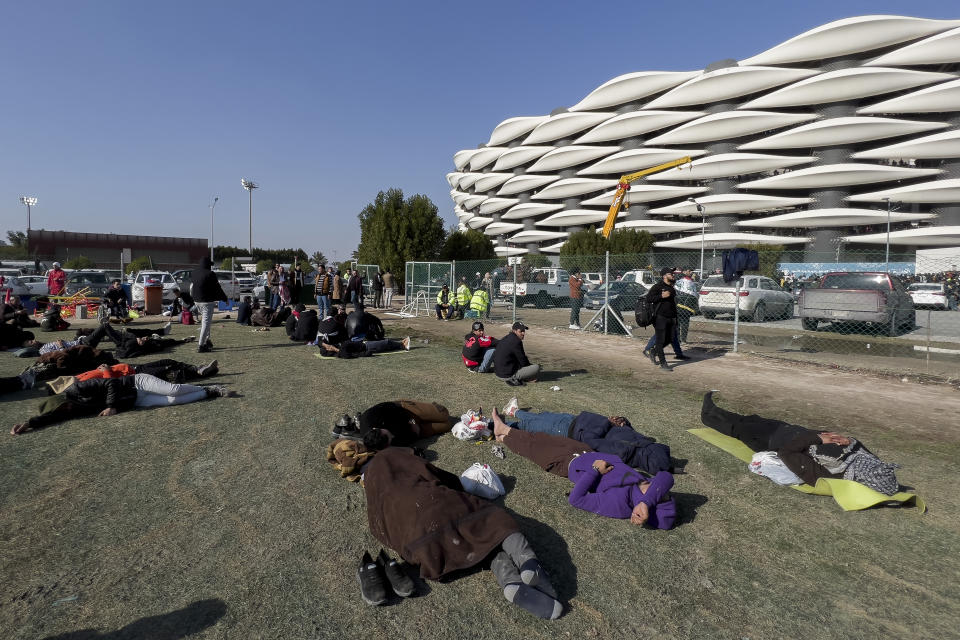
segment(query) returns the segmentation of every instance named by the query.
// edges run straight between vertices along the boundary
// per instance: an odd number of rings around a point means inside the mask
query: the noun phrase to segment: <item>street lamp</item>
[[[886,202],[887,219],[886,242],[886,254],[885,256],[886,270],[889,274],[890,233],[890,229],[891,223],[890,218],[891,212],[898,211],[902,203],[893,201],[888,196],[881,199]]]
[[[705,209],[698,201],[691,197],[687,200],[695,205],[702,218],[701,235],[701,244],[700,267],[700,279],[704,280],[704,247],[705,225]]]
[[[244,189],[248,190],[249,196],[249,255],[253,257],[252,246],[252,191],[260,186],[249,179],[242,178],[241,183]]]
[[[28,235],[31,228],[31,207],[37,205],[37,198],[35,197],[20,196],[19,201],[27,207],[28,211],[28,220],[27,231]]]
[[[211,263],[214,259],[214,210],[217,203],[220,197],[215,197],[211,205],[209,205],[210,211],[210,255]]]

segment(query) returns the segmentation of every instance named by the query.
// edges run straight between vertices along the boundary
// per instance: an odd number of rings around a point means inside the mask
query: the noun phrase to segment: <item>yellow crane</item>
[[[648,175],[683,165],[692,162],[691,157],[684,157],[679,159],[658,165],[633,173],[624,175],[620,178],[617,189],[602,231],[604,238],[608,238],[613,229],[616,218],[630,188],[630,184],[638,179]]]

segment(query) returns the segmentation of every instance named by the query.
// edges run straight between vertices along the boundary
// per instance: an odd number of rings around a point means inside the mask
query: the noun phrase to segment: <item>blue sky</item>
[[[26,213],[17,196],[38,196],[33,228],[208,237],[210,201],[217,195],[215,242],[246,246],[248,201],[239,179],[248,176],[262,185],[254,194],[254,245],[269,247],[299,247],[346,259],[359,240],[357,213],[382,189],[399,186],[406,194],[425,193],[436,203],[448,225],[455,222],[444,175],[452,169],[452,153],[486,141],[493,127],[507,117],[544,114],[575,102],[613,76],[639,70],[694,70],[723,58],[744,58],[830,20],[862,14],[895,14],[934,18],[960,18],[956,2],[819,1],[549,2],[177,2],[7,2],[3,6],[5,28],[0,43],[0,230],[26,228]]]

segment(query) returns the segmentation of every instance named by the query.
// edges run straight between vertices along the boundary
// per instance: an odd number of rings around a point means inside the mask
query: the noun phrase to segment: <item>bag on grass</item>
[[[774,451],[762,451],[754,454],[751,461],[748,466],[749,470],[755,474],[763,476],[780,485],[794,485],[803,484],[803,480],[790,470]]]
[[[193,315],[189,310],[185,310],[181,312],[181,324],[186,325],[194,325]]]
[[[462,415],[460,421],[455,424],[451,430],[454,436],[461,440],[474,440],[488,438],[492,435],[490,430],[491,422],[479,415],[474,410],[470,410]]]
[[[474,463],[460,477],[461,483],[465,491],[479,497],[492,500],[506,493],[503,485],[499,478],[489,465],[478,463]]]
[[[635,318],[636,322],[639,327],[646,327],[653,323],[653,305],[646,300],[645,297],[639,297],[636,303],[635,310]]]

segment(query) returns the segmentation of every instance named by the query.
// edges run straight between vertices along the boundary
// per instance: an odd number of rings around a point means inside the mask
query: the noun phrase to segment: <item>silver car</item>
[[[765,276],[745,275],[740,278],[740,292],[738,297],[736,293],[736,281],[724,282],[721,275],[711,275],[703,284],[699,292],[699,307],[704,318],[711,319],[721,314],[733,314],[736,307],[739,306],[741,318],[758,322],[774,319],[787,319],[793,316],[794,306],[793,296],[779,287],[777,283]]]
[[[907,291],[911,297],[916,308],[926,307],[944,310],[949,309],[949,304],[945,288],[942,283],[913,283],[908,286]]]
[[[162,298],[164,303],[172,303],[176,296],[172,290],[177,287],[177,283],[169,272],[155,271],[139,271],[135,277],[131,289],[131,298],[135,304],[144,302],[144,286],[149,282],[161,285],[163,289]]]
[[[18,279],[29,291],[29,295],[37,296],[48,294],[47,277],[40,275],[30,275],[28,276],[19,276]]]

